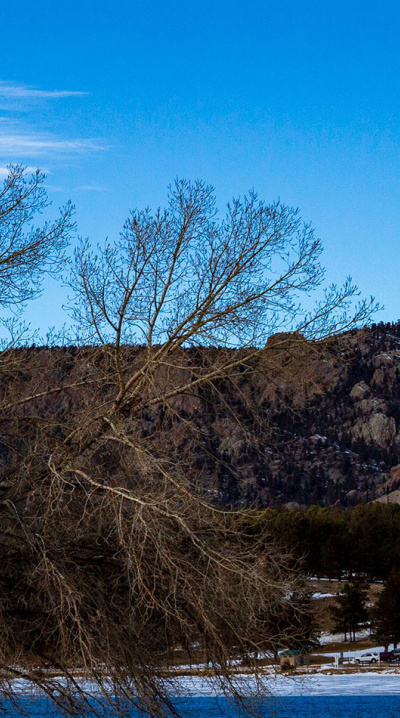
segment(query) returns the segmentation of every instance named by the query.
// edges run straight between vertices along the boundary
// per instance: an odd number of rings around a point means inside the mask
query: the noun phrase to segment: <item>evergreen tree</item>
[[[393,642],[396,646],[400,641],[400,569],[392,569],[392,570],[383,590],[373,611],[373,618],[374,634],[379,641],[385,644],[387,650],[388,644]]]
[[[350,640],[355,641],[355,635],[357,630],[364,626],[368,618],[367,601],[368,595],[365,585],[359,581],[353,581],[345,584],[342,593],[337,593],[336,604],[330,610],[334,623],[334,631],[343,634],[346,641],[349,634]]]

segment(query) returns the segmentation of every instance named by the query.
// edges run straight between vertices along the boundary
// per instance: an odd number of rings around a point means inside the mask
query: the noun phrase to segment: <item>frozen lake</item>
[[[375,718],[382,716],[386,718],[397,718],[400,714],[400,675],[393,673],[370,673],[343,675],[325,675],[297,676],[290,678],[280,675],[270,676],[269,683],[273,696],[268,702],[263,704],[263,715],[278,718]],[[184,697],[172,699],[174,703],[186,718],[233,718],[238,715],[227,698],[213,696],[210,681],[202,678],[182,678],[180,682]],[[20,708],[15,710],[8,705],[6,715],[10,718],[19,718],[24,712],[33,718],[41,718],[47,716],[54,718],[61,718],[61,714],[47,704],[45,700],[31,697],[25,693],[22,681],[19,685],[21,696]],[[242,690],[251,693],[252,685],[251,676],[243,676]],[[128,714],[134,718],[145,718],[144,714],[140,714],[133,710]],[[111,717],[113,713],[109,712],[102,715]]]

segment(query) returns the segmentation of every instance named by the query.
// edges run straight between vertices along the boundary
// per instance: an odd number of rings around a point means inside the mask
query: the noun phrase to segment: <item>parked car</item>
[[[393,659],[394,661],[394,651],[392,650],[388,651],[384,651],[380,653],[380,660],[384,662],[388,662],[390,663]]]
[[[400,650],[399,648],[388,651],[385,651],[380,653],[380,660],[382,661],[391,663],[392,662],[396,662],[400,661]]]
[[[380,658],[380,654],[375,652],[367,652],[355,657],[355,663],[359,664],[364,663],[370,663],[370,664],[378,662]]]

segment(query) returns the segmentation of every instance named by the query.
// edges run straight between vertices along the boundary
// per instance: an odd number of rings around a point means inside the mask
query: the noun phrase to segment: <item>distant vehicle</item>
[[[380,653],[380,660],[382,661],[391,663],[392,662],[396,662],[400,661],[400,650],[399,648],[388,651],[385,651]]]
[[[391,651],[384,651],[380,653],[380,660],[384,662],[388,662],[390,663],[393,659],[394,661],[394,654],[393,650],[389,650]]]
[[[375,652],[366,652],[355,658],[355,663],[359,664],[364,663],[377,663],[380,659],[380,654],[379,654]]]

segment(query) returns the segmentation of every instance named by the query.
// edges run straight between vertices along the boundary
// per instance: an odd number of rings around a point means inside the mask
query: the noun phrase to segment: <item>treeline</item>
[[[255,534],[266,527],[275,540],[289,549],[294,557],[302,559],[305,570],[312,575],[321,577],[342,578],[349,574],[364,574],[367,578],[386,580],[393,568],[400,568],[400,506],[395,504],[371,503],[345,508],[324,508],[313,506],[306,510],[294,509],[268,510],[249,513],[244,520],[250,533]]]

